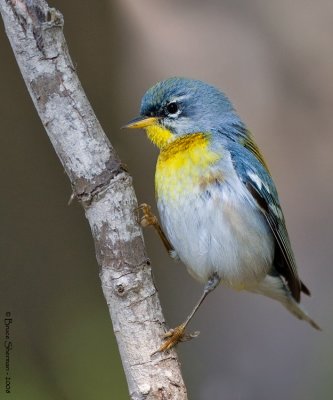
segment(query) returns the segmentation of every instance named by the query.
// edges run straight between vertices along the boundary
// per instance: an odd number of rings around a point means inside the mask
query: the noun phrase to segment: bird
[[[159,148],[155,174],[155,191],[158,211],[161,223],[151,210],[150,206],[144,203],[139,208],[143,213],[141,220],[143,226],[151,225],[155,227],[170,255],[184,264],[192,277],[204,284],[203,294],[185,321],[165,334],[164,341],[158,351],[167,351],[180,342],[194,338],[199,333],[187,334],[186,327],[208,294],[221,284],[236,290],[243,290],[263,295],[278,301],[296,317],[307,322],[316,329],[321,329],[300,305],[301,293],[310,295],[310,291],[300,279],[276,188],[268,167],[251,133],[239,116],[229,98],[216,87],[199,80],[180,77],[172,77],[154,84],[143,96],[139,116],[129,122],[124,128],[143,128],[151,142]]]

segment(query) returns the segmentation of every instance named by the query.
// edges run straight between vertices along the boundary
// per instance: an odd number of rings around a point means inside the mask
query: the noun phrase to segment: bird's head
[[[147,91],[142,99],[141,104],[140,116],[129,122],[125,127],[128,128],[143,128],[147,131],[148,136],[157,146],[161,148],[175,139],[180,136],[201,132],[205,133],[218,131],[223,125],[236,123],[239,119],[233,108],[232,104],[224,94],[216,88],[201,81],[183,78],[169,78],[169,79],[159,82]]]

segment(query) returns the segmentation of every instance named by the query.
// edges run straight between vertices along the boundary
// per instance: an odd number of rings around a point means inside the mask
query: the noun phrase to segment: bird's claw
[[[143,227],[151,226],[155,226],[158,225],[158,220],[151,210],[151,206],[145,203],[142,203],[142,204],[138,206],[136,210],[138,213],[138,223]],[[140,217],[140,210],[142,213],[142,217]]]
[[[75,199],[76,195],[73,191],[68,201],[67,205],[70,206],[74,199]]]
[[[165,333],[164,337],[165,341],[156,352],[164,352],[169,350],[175,346],[180,342],[183,342],[191,340],[199,335],[199,331],[194,332],[189,334],[185,333],[185,324],[181,324],[181,325],[173,329],[171,329],[167,332]]]

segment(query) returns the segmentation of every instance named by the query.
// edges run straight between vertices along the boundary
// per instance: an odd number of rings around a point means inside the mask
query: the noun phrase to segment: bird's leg
[[[174,257],[173,254],[175,251],[173,247],[167,238],[157,218],[153,213],[151,210],[151,206],[145,203],[142,203],[137,209],[138,211],[142,211],[143,216],[139,219],[139,223],[140,223],[142,227],[153,226],[156,231],[161,239],[166,249],[171,256]]]
[[[195,337],[199,336],[199,331],[191,334],[185,334],[185,330],[187,326],[202,303],[209,293],[213,291],[220,283],[221,279],[215,272],[208,281],[204,288],[203,294],[202,295],[198,302],[195,306],[192,311],[183,323],[175,328],[170,330],[164,335],[165,341],[157,351],[157,352],[161,352],[166,351],[170,349],[180,342],[190,340]]]

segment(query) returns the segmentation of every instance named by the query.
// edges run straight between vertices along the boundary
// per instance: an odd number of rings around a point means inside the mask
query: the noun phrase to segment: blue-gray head
[[[159,134],[164,135],[166,140],[168,135],[165,131],[169,132],[172,136],[203,132],[223,131],[229,125],[242,125],[242,124],[231,103],[225,95],[215,87],[198,80],[175,77],[159,82],[147,91],[143,97],[141,104],[140,116],[127,125],[127,127],[134,128],[145,128],[150,138],[158,145],[163,145],[163,143],[156,143],[157,129],[160,129]]]

